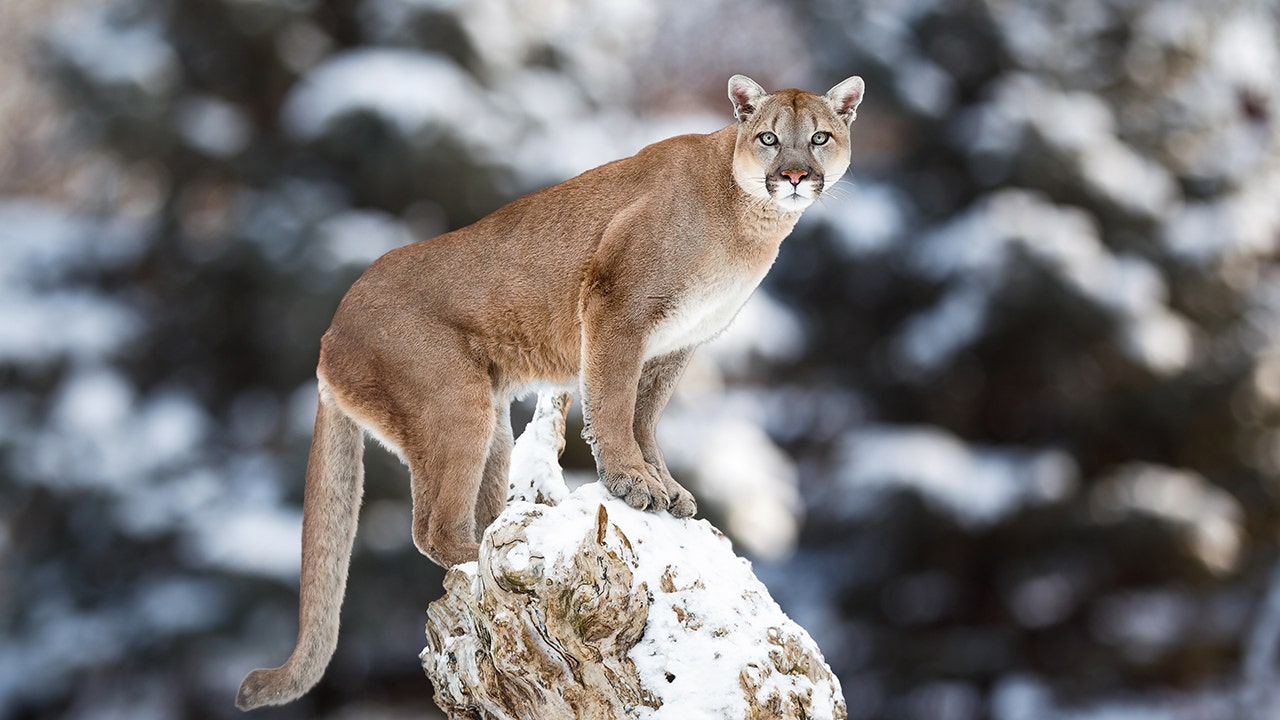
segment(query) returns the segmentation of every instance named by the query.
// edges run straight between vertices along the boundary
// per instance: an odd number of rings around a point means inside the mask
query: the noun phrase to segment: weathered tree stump
[[[600,718],[845,718],[847,714],[839,684],[809,634],[784,615],[743,559],[736,557],[728,540],[705,520],[679,520],[667,514],[637,511],[591,482],[553,507],[516,500],[493,524],[482,539],[480,561],[455,567],[445,577],[445,596],[430,605],[423,666],[436,688],[436,702],[453,718],[505,720]],[[522,439],[534,435],[535,426],[564,415],[547,401]],[[547,454],[559,452],[553,443],[539,443]],[[557,469],[543,483],[562,483]]]

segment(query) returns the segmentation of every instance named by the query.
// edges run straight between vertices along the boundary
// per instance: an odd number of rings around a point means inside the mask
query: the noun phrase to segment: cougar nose
[[[801,180],[809,174],[808,170],[798,169],[793,169],[789,170],[783,170],[779,173],[787,178],[793,186],[798,186]]]

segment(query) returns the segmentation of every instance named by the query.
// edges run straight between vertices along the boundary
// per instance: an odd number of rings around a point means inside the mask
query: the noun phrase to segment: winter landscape
[[[713,131],[733,121],[724,82],[742,72],[768,87],[823,90],[853,73],[866,79],[848,176],[804,217],[761,287],[726,333],[698,352],[659,428],[668,463],[786,614],[814,640],[840,685],[850,718],[864,720],[1263,720],[1280,715],[1280,4],[1263,0],[879,1],[863,0],[527,0],[6,0],[0,4],[0,719],[235,718],[234,692],[245,671],[283,661],[295,637],[302,480],[314,412],[317,345],[340,296],[366,265],[389,249],[469,223],[516,197],[677,133]],[[442,718],[420,663],[428,605],[444,596],[443,573],[412,548],[407,473],[394,457],[373,446],[339,649],[321,685],[294,705],[258,713],[267,718]],[[576,410],[562,461],[571,486],[595,477]],[[514,411],[517,430],[533,413],[532,397]]]

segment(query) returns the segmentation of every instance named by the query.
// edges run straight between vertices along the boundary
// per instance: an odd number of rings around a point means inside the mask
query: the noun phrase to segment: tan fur
[[[504,505],[512,434],[507,411],[512,395],[532,386],[580,387],[587,431],[602,483],[633,506],[692,516],[695,499],[671,477],[655,439],[655,426],[694,347],[721,332],[762,279],[804,208],[845,172],[849,161],[849,128],[862,95],[862,80],[851,77],[823,96],[792,89],[768,95],[750,79],[736,75],[728,85],[738,123],[711,134],[675,137],[515,201],[468,227],[392,251],[375,262],[347,292],[323,341],[318,369],[321,397],[305,492],[300,627],[297,648],[282,668],[250,672],[236,700],[241,709],[291,701],[317,682],[334,649],[361,488],[360,427],[395,450],[411,470],[414,542],[420,551],[445,567],[477,558],[479,536]],[[814,132],[830,133],[825,143],[815,144]]]

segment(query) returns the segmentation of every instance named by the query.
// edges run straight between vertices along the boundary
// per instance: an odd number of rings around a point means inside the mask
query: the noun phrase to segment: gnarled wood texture
[[[479,562],[454,567],[445,578],[445,596],[430,605],[423,668],[436,687],[436,701],[451,717],[481,720],[572,719],[779,718],[842,719],[848,716],[839,685],[812,639],[783,613],[725,537],[708,523],[635,510],[593,482],[575,491],[556,507],[514,501],[484,535]],[[543,421],[553,422],[556,414],[547,412]],[[551,442],[544,452],[558,451]]]

